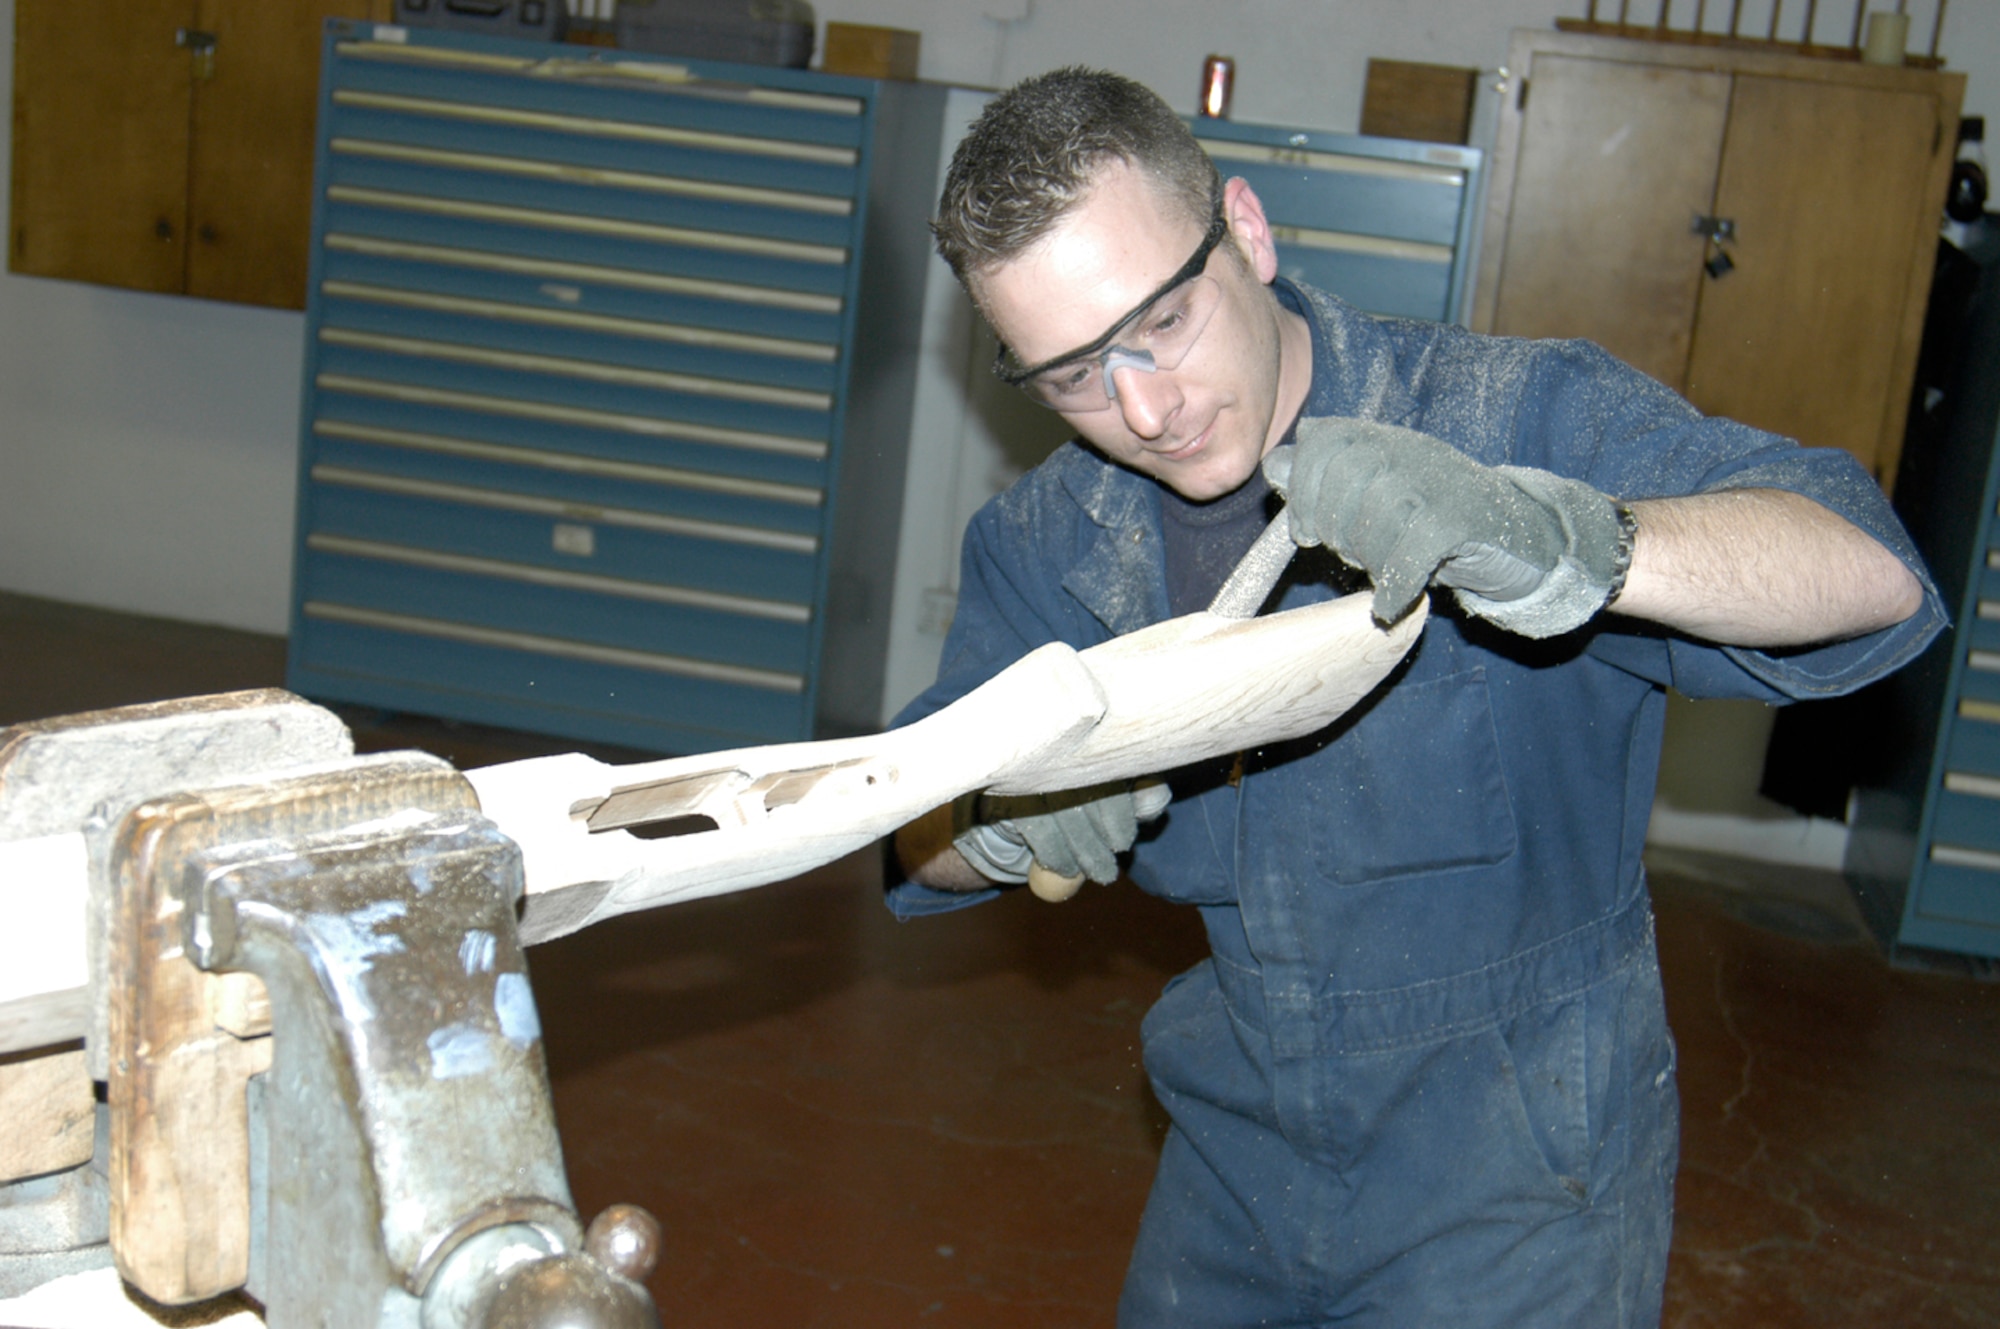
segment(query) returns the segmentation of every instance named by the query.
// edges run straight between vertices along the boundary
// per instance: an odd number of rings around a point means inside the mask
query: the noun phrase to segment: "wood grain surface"
[[[630,911],[783,880],[852,852],[965,793],[1054,791],[1155,774],[1198,760],[1313,732],[1332,722],[1383,681],[1422,632],[1423,607],[1385,632],[1371,618],[1372,596],[1362,594],[1256,619],[1193,613],[1079,652],[1058,644],[1044,646],[950,706],[907,727],[868,737],[754,748],[617,768],[574,753],[468,772],[486,814],[522,846],[529,885],[521,937],[533,944]],[[678,833],[644,840],[624,828],[650,823]]]

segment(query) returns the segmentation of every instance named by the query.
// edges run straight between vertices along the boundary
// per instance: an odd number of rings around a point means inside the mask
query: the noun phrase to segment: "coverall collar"
[[[1161,522],[1157,482],[1118,466],[1106,466],[1079,444],[1071,444],[1061,456],[1063,486],[1098,529],[1094,542],[1063,578],[1063,586],[1115,636],[1131,632],[1168,617],[1168,600],[1161,549]]]

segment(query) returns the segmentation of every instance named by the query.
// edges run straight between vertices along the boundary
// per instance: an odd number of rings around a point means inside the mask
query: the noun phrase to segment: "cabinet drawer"
[[[1982,607],[1991,602],[2000,602],[2000,548],[1988,548],[1974,566],[1973,574],[1978,590],[1978,602]],[[1993,523],[1988,529],[1986,537],[1990,540],[2000,534],[2000,523]]]
[[[591,740],[663,751],[693,751],[787,740],[811,729],[806,698],[788,691],[659,671],[646,659],[578,645],[546,634],[484,635],[433,617],[404,621],[348,621],[308,612],[295,622],[288,686],[311,695],[332,696],[383,708],[449,716],[510,727],[529,727]]]
[[[390,160],[381,155],[392,145],[383,144],[369,157],[356,156],[352,147],[328,161],[326,193],[333,202],[370,204],[384,209],[509,220],[519,225],[608,234],[629,234],[694,248],[840,266],[848,260],[854,219],[845,215],[829,215],[758,199],[756,203],[695,195],[678,195],[604,173],[592,178],[570,171],[543,178],[528,174],[526,162],[512,175],[496,167],[446,169],[421,161]],[[412,147],[402,157],[422,156]]]
[[[826,457],[832,430],[832,393],[772,386],[607,361],[585,354],[551,353],[322,326],[316,334],[316,369],[312,386],[320,395],[347,394],[503,414],[570,412],[650,420],[663,436],[818,460]]]
[[[1966,654],[1967,671],[1986,675],[2000,676],[2000,619],[1991,619],[1976,614],[1971,622],[1961,625],[1960,635]]]
[[[853,153],[862,142],[865,105],[860,97],[826,87],[806,88],[813,80],[759,71],[759,81],[726,81],[700,76],[692,65],[611,54],[600,57],[586,48],[554,47],[526,55],[522,43],[471,36],[420,42],[378,40],[387,30],[379,27],[333,43],[339,87],[475,104],[500,103],[522,112],[574,117],[587,123],[598,122],[697,134],[727,135],[753,144],[811,144]],[[755,147],[726,146],[727,152],[755,152]]]
[[[684,587],[689,590],[803,605],[813,603],[818,572],[817,542],[807,537],[765,540],[763,531],[681,519],[632,508],[581,504],[536,495],[419,480],[317,464],[308,475],[312,485],[306,541],[327,536],[406,546],[444,553]]]
[[[1282,275],[1327,289],[1368,312],[1440,320],[1454,318],[1457,293],[1463,289],[1461,253],[1481,156],[1477,151],[1347,135],[1313,134],[1195,119],[1190,124],[1223,175],[1242,177],[1256,192],[1273,227]]]
[[[696,347],[713,347],[818,365],[838,363],[842,296],[809,289],[787,290],[767,285],[734,285],[709,278],[678,278],[666,273],[472,249],[457,245],[426,245],[382,237],[335,233],[323,255],[319,292],[330,306],[356,310],[438,310],[513,322],[560,336],[572,330],[605,332]]]
[[[1953,768],[2000,774],[2000,623],[1976,613],[1970,622],[1958,624],[1953,649],[1965,651],[1964,667],[1957,672],[1956,694],[1946,703],[1943,740],[1948,746],[1947,765]]]
[[[394,356],[350,354],[324,357],[308,383],[310,419],[332,418],[456,438],[495,438],[498,424],[536,425],[535,439],[575,431],[648,441],[650,461],[715,474],[743,473],[765,479],[823,486],[831,423],[823,414],[703,400],[685,394],[510,372],[496,367],[461,367],[445,373],[425,372]]]
[[[1938,795],[1932,834],[1932,845],[1951,845],[2000,855],[2000,781],[1991,777],[1963,775],[1954,778],[1948,777],[1944,788]]]
[[[424,285],[387,285],[330,278],[321,284],[323,319],[316,336],[329,353],[343,347],[407,357],[432,365],[491,363],[513,371],[598,382],[653,384],[698,396],[777,404],[824,413],[832,408],[838,378],[831,344],[704,327],[700,324],[602,313],[598,308],[566,307],[543,295],[529,303],[461,294]]]
[[[1947,768],[1951,771],[2000,778],[2000,706],[1973,698],[1961,697],[1947,721],[1948,731],[1945,739]]]
[[[1456,243],[1465,196],[1465,172],[1454,168],[1210,140],[1202,144],[1225,176],[1240,176],[1254,189],[1274,226],[1307,226],[1329,233],[1429,244],[1449,249]]]
[[[488,429],[482,438],[406,429],[402,420],[382,425],[324,416],[311,423],[315,466],[560,500],[583,509],[607,508],[719,526],[718,536],[735,543],[813,553],[825,519],[825,494],[821,485],[765,479],[736,470],[712,471],[659,464],[644,439],[613,451],[603,439],[575,436],[581,431],[538,431],[524,427],[503,443],[508,431]],[[597,520],[586,511],[578,519]]]
[[[1967,850],[1958,846],[1933,842],[1928,863],[1923,866],[1917,909],[1918,917],[1924,922],[2000,928],[2000,854]]]
[[[596,401],[575,405],[531,395],[508,383],[496,391],[474,392],[416,382],[402,376],[315,373],[308,385],[306,424],[315,448],[324,439],[391,440],[400,448],[476,454],[497,448],[502,456],[535,455],[555,462],[565,458],[662,469],[672,474],[707,478],[701,489],[739,483],[775,494],[819,495],[807,505],[820,506],[828,480],[828,450],[819,442],[729,426],[714,427],[661,415],[646,402],[637,409],[618,409]]]
[[[579,266],[592,271],[708,281],[796,296],[845,297],[850,274],[838,252],[829,246],[807,247],[784,244],[724,245],[724,232],[699,232],[514,205],[491,205],[392,191],[336,187],[323,200],[323,224],[330,251],[371,243],[412,246],[535,263]]]
[[[658,672],[733,677],[746,685],[801,692],[812,646],[810,616],[804,604],[695,591],[681,585],[436,552],[405,544],[317,534],[309,538],[298,585],[306,617],[338,618],[337,609],[406,618],[430,618],[463,627],[554,638],[576,644],[655,657]]]
[[[1321,236],[1301,232],[1280,230],[1278,251],[1281,275],[1330,291],[1356,306],[1374,314],[1449,321],[1453,269],[1448,253],[1442,259],[1409,252],[1420,247],[1397,244],[1349,247],[1343,243],[1323,244]]]
[[[331,104],[341,115],[339,131],[327,144],[336,164],[376,161],[520,179],[554,179],[830,217],[852,217],[859,184],[858,114],[825,118],[795,112],[753,134],[736,125],[702,125],[672,114],[689,106],[623,97],[610,106],[571,91],[557,98],[507,79],[464,80],[442,87],[415,71],[356,66],[352,77],[332,94]]]

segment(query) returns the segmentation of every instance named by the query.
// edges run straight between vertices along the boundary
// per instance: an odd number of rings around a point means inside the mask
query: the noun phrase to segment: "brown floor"
[[[1137,1021],[1166,979],[1202,953],[1194,918],[1128,888],[1093,889],[1061,907],[1021,898],[951,917],[899,926],[879,906],[872,858],[863,854],[790,883],[625,918],[536,949],[531,957],[573,1187],[585,1215],[620,1199],[644,1204],[666,1225],[665,1258],[653,1285],[668,1325],[704,1329],[762,1326],[1106,1326],[1164,1122],[1138,1070]],[[1662,956],[1680,1052],[1685,1127],[1666,1323],[1679,1329],[2000,1325],[2000,985],[1964,972],[1892,970],[1866,940],[1837,878],[1722,859],[1660,854],[1652,862]],[[280,681],[283,643],[271,638],[90,611],[0,594],[0,721]],[[422,746],[469,766],[562,748],[546,739],[406,717],[351,714],[362,747]]]

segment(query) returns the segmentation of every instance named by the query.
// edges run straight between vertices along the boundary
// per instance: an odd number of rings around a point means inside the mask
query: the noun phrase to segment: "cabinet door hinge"
[[[1529,78],[1524,75],[1519,80],[1517,96],[1517,111],[1524,111],[1528,100],[1530,84]]]

